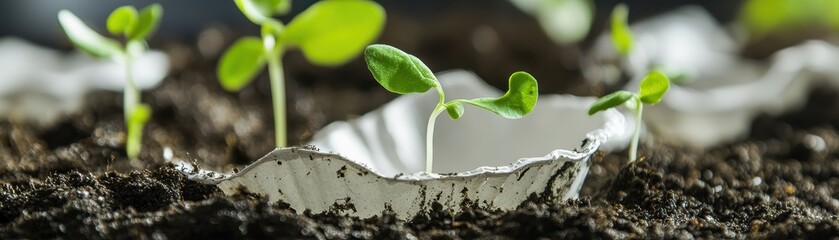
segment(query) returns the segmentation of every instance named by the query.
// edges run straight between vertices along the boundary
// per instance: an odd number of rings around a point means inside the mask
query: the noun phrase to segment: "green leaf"
[[[628,7],[624,4],[619,4],[613,9],[611,17],[611,32],[612,42],[614,46],[619,53],[623,55],[627,55],[630,51],[632,47],[633,43],[633,39],[632,34],[629,27],[627,23],[628,13]]]
[[[592,115],[598,112],[606,110],[610,108],[613,108],[624,103],[635,96],[635,94],[631,92],[625,91],[618,91],[611,94],[605,96],[599,99],[594,103],[591,106],[588,112],[589,115]]]
[[[135,28],[138,21],[138,12],[134,7],[130,6],[123,6],[114,10],[109,16],[106,23],[107,28],[110,33],[115,35],[119,35],[126,34],[128,30]]]
[[[140,11],[139,16],[137,23],[134,28],[128,30],[126,35],[130,40],[145,39],[155,31],[163,14],[163,7],[159,4],[155,3],[144,8]]]
[[[504,95],[498,98],[482,98],[470,100],[454,100],[457,101],[462,101],[485,109],[505,118],[514,119],[522,118],[533,110],[538,98],[538,84],[535,78],[526,72],[515,72],[510,76],[509,83],[509,89]]]
[[[270,16],[276,14],[283,14],[287,13],[291,8],[291,0],[250,0],[260,11],[263,15]]]
[[[643,103],[650,104],[656,104],[661,101],[662,98],[669,88],[670,82],[666,75],[659,71],[653,71],[645,77],[642,81],[640,85],[640,99]]]
[[[235,2],[240,11],[252,22],[256,24],[260,25],[270,17],[261,11],[259,5],[255,4],[253,0],[235,0]]]
[[[151,109],[148,105],[144,104],[138,104],[134,109],[130,115],[128,122],[128,131],[126,141],[126,151],[129,158],[136,158],[139,154],[141,149],[142,143],[142,134],[143,128],[146,123],[151,117]]]
[[[464,108],[461,102],[451,102],[444,105],[449,116],[453,119],[458,119],[462,116],[464,112]]]
[[[217,74],[220,82],[224,89],[231,91],[238,91],[253,80],[254,77],[263,69],[266,60],[264,52],[263,43],[261,39],[254,37],[244,37],[235,42],[222,56],[218,65]]]
[[[326,0],[317,2],[292,20],[286,28],[282,42],[286,44],[299,47],[307,58],[314,64],[326,66],[332,66],[344,63],[357,55],[379,35],[384,25],[385,15],[384,9],[375,2],[364,0]]]
[[[414,56],[389,45],[375,44],[367,47],[364,53],[367,65],[376,80],[386,89],[391,92],[401,94],[426,92],[433,87],[438,86],[438,81],[431,71],[424,63]]]
[[[61,10],[58,14],[58,18],[61,26],[71,42],[79,49],[95,57],[107,58],[114,57],[122,52],[119,42],[104,37],[91,29],[72,13],[66,10]]]
[[[277,14],[287,14],[291,8],[291,0],[235,0],[235,2],[240,11],[253,23],[261,25],[265,22],[272,19],[271,16]]]

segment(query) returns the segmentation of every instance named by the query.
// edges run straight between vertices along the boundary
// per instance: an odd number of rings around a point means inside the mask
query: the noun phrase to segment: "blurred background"
[[[693,59],[715,68],[725,64],[698,54],[717,52],[725,59],[744,63],[759,62],[754,70],[759,72],[774,52],[814,38],[834,42],[839,23],[839,0],[667,0],[645,1],[577,0],[388,0],[379,2],[387,11],[386,27],[377,42],[390,44],[419,57],[435,72],[453,69],[465,69],[473,72],[495,87],[505,90],[509,74],[516,71],[527,71],[537,78],[541,93],[566,93],[585,96],[599,96],[624,87],[639,73],[632,71],[634,63],[643,71],[673,61],[689,68],[676,70],[708,77],[706,68],[694,67]],[[169,74],[156,89],[143,91],[144,97],[155,109],[150,134],[159,148],[170,146],[181,147],[205,159],[230,159],[241,164],[257,158],[271,149],[271,113],[269,83],[265,73],[239,93],[229,93],[220,88],[215,75],[216,63],[226,48],[240,37],[258,35],[260,28],[246,19],[231,0],[205,0],[201,1],[161,1],[164,13],[159,30],[148,40],[151,48],[165,53],[169,60]],[[334,121],[352,119],[376,108],[397,96],[382,89],[373,79],[361,57],[334,69],[311,65],[298,51],[290,51],[283,59],[286,71],[291,145],[306,143],[317,130]],[[0,39],[17,38],[68,54],[74,51],[59,25],[56,16],[59,10],[68,9],[100,33],[105,33],[105,20],[113,9],[122,5],[146,6],[154,2],[150,0],[64,0],[0,0]],[[100,129],[119,140],[119,131],[95,122],[110,118],[121,122],[119,95],[93,94],[86,111],[54,127],[38,132],[47,137],[63,136],[46,142],[51,148],[65,145],[84,138]],[[658,52],[641,52],[642,58],[654,53],[661,59],[620,59],[609,55],[608,24],[611,11],[619,2],[629,6],[629,23],[639,36],[638,42]],[[293,0],[290,14],[277,17],[286,22],[315,2],[311,0]],[[680,14],[687,18],[685,27],[677,26],[666,33],[656,33],[656,26],[679,21]],[[660,22],[636,29],[635,23],[648,22]],[[667,57],[670,52],[678,53],[675,59]],[[687,11],[679,11],[687,6],[695,6]],[[677,18],[660,18],[669,14]],[[677,36],[665,39],[659,36]],[[725,38],[721,43],[715,37]]]
[[[580,77],[577,70],[579,56],[604,29],[611,9],[622,1],[554,0],[517,0],[519,7],[510,0],[423,0],[419,1],[379,1],[388,12],[387,26],[379,42],[388,43],[415,54],[436,71],[455,68],[470,69],[491,82],[503,83],[509,73],[516,70],[528,71],[539,77],[553,80],[542,82],[544,90],[586,94],[587,89],[573,89]],[[164,49],[176,44],[197,47],[208,60],[216,58],[221,50],[240,35],[257,35],[260,30],[240,13],[232,0],[208,0],[199,2],[187,1],[161,1],[165,13],[159,31],[149,40],[152,48]],[[69,51],[72,47],[57,24],[56,13],[62,9],[69,9],[95,29],[104,32],[104,22],[111,10],[119,6],[128,4],[141,7],[156,1],[138,0],[99,1],[92,0],[54,1],[50,0],[0,1],[0,37],[16,36],[37,44]],[[743,1],[721,0],[702,1],[694,0],[663,0],[659,1],[624,1],[631,8],[630,23],[687,5],[698,5],[707,9],[718,21],[729,22],[735,19]],[[557,29],[560,33],[552,35],[569,36],[551,39],[552,33],[543,31],[551,26],[541,27],[537,14],[523,6],[536,4],[540,9],[557,8],[555,16],[569,16],[558,20],[565,29]],[[286,21],[316,1],[309,0],[294,0],[292,13],[279,17]],[[293,59],[300,56],[288,56]]]
[[[250,33],[258,33],[258,28],[249,22],[238,10],[232,0],[206,0],[199,3],[184,1],[120,0],[107,1],[87,0],[56,1],[51,0],[14,0],[0,2],[0,22],[0,35],[5,36],[18,36],[42,45],[67,47],[55,16],[60,9],[69,9],[90,23],[103,23],[111,11],[118,6],[126,5],[143,6],[158,2],[164,7],[166,14],[157,35],[157,40],[195,41],[203,29],[213,26],[224,26]],[[463,21],[476,23],[509,22],[515,24],[527,25],[532,17],[518,9],[508,0],[468,0],[454,1],[438,0],[408,1],[386,0],[378,2],[385,7],[391,17],[395,17],[416,23],[462,15]],[[727,22],[733,19],[744,1],[740,0],[669,0],[647,1],[624,1],[599,0],[595,1],[580,1],[592,3],[596,9],[594,29],[602,28],[611,9],[618,3],[626,3],[632,10],[630,21],[640,19],[686,5],[699,5],[707,9],[720,21]],[[293,9],[287,16],[293,16],[317,1],[311,0],[294,0]],[[554,0],[551,2],[563,2],[563,0]],[[465,19],[471,17],[476,19]]]
[[[425,0],[420,1],[379,1],[388,12],[387,26],[379,42],[388,43],[415,54],[436,70],[455,68],[471,69],[487,80],[502,78],[514,70],[532,71],[534,75],[557,80],[544,83],[545,89],[578,93],[587,92],[562,83],[579,81],[578,69],[580,56],[604,30],[611,10],[617,3],[626,3],[630,9],[629,22],[634,23],[688,5],[701,6],[721,24],[736,23],[762,35],[767,32],[782,32],[771,37],[752,42],[743,48],[743,55],[760,58],[767,56],[776,50],[808,38],[823,37],[823,26],[839,25],[839,14],[834,14],[838,4],[831,0],[749,0],[670,0],[648,1],[576,0]],[[247,20],[238,10],[232,0],[206,0],[199,3],[186,1],[162,1],[165,12],[159,31],[150,41],[152,48],[163,48],[177,44],[197,47],[208,58],[216,58],[220,51],[240,35],[258,35],[258,27]],[[91,0],[56,1],[48,0],[0,1],[0,37],[15,36],[40,45],[67,50],[72,48],[62,33],[55,16],[60,9],[69,9],[95,28],[103,32],[105,20],[112,9],[122,5],[144,6],[156,1],[140,0],[97,1]],[[316,1],[310,0],[294,0],[292,12],[280,18],[286,21]]]

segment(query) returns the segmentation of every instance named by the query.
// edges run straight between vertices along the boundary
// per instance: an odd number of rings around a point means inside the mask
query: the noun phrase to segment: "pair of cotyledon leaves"
[[[108,18],[106,25],[109,32],[115,35],[122,35],[128,40],[127,53],[138,52],[145,48],[144,44],[139,44],[153,33],[157,27],[163,12],[162,7],[158,4],[152,4],[139,11],[131,6],[125,6],[115,9]],[[118,41],[104,37],[92,29],[71,12],[66,10],[63,10],[58,13],[59,22],[70,40],[77,48],[95,57],[108,58],[112,58],[125,52]]]
[[[442,93],[440,83],[427,66],[419,59],[394,47],[380,44],[374,44],[366,48],[364,55],[369,69],[377,81],[388,91],[399,94],[422,93],[436,87]],[[521,118],[531,112],[538,100],[538,88],[537,81],[529,74],[525,72],[516,72],[509,77],[509,89],[504,95],[498,98],[480,98],[468,100],[462,99],[453,100],[443,104],[451,118],[457,119],[463,115],[463,104],[470,104],[490,111],[502,117],[513,119]]]
[[[653,105],[661,101],[662,98],[669,88],[669,79],[664,74],[659,71],[653,71],[643,79],[640,85],[639,93],[635,93],[626,91],[618,91],[598,99],[590,108],[588,114],[592,115],[600,111],[615,107],[628,101],[633,98],[637,97],[640,102]]]
[[[273,54],[281,54],[288,47],[298,47],[311,63],[323,66],[334,66],[344,63],[360,53],[364,47],[377,37],[384,25],[385,15],[384,9],[374,2],[365,0],[325,0],[317,2],[294,18],[287,26],[283,26],[280,22],[269,17],[274,14],[288,12],[289,0],[236,0],[237,6],[252,22],[262,25],[263,38],[245,37],[233,44],[222,57],[219,64],[218,75],[223,88],[232,91],[237,91],[249,83],[264,67],[267,59]]]

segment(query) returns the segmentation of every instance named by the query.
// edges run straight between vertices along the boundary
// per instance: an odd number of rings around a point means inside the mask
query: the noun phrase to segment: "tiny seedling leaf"
[[[142,141],[142,130],[144,126],[151,116],[151,109],[148,105],[144,104],[138,104],[134,109],[130,115],[128,125],[128,134],[126,140],[126,152],[130,158],[136,158],[139,154],[141,149]]]
[[[249,0],[253,3],[262,14],[266,16],[270,16],[276,14],[284,14],[288,12],[291,8],[291,0]]]
[[[286,14],[291,8],[291,0],[235,0],[235,2],[240,11],[252,22],[260,25],[269,20],[271,20],[271,16],[277,14]]]
[[[155,31],[163,14],[163,7],[159,4],[155,3],[144,8],[140,11],[138,20],[135,26],[127,32],[126,36],[132,40],[145,39]]]
[[[618,91],[611,94],[605,96],[599,99],[594,103],[593,103],[588,112],[589,115],[592,115],[598,112],[603,111],[607,109],[615,107],[627,101],[633,97],[634,93],[626,91]]]
[[[233,44],[223,55],[219,63],[217,74],[220,82],[224,89],[231,91],[238,91],[246,85],[261,71],[265,64],[265,58],[263,44],[261,39],[254,37],[243,37]]]
[[[309,61],[317,65],[330,66],[338,65],[350,60],[361,52],[365,46],[374,40],[379,34],[384,26],[385,14],[384,9],[374,2],[365,0],[324,0],[316,3],[294,18],[288,25],[281,41],[285,44],[296,46],[300,48]]]
[[[429,68],[424,63],[414,56],[392,46],[380,44],[375,44],[367,47],[364,53],[367,65],[376,80],[386,89],[391,92],[401,94],[426,92],[433,87],[438,86],[437,80]]]
[[[632,34],[629,27],[627,23],[628,13],[628,7],[624,4],[618,4],[613,10],[611,16],[611,32],[612,42],[619,54],[626,55],[630,52],[633,44],[633,39]]]
[[[458,119],[462,116],[464,112],[464,108],[463,105],[459,102],[452,102],[444,105],[448,114],[452,119]]]
[[[509,79],[509,89],[504,95],[498,98],[482,98],[470,100],[459,100],[482,108],[483,108],[505,118],[514,119],[522,118],[533,110],[538,98],[538,85],[536,79],[526,72],[514,72]]]
[[[83,23],[79,18],[69,11],[65,10],[61,10],[58,15],[59,22],[71,42],[79,49],[95,57],[107,58],[114,57],[122,52],[120,45],[117,41],[103,37]]]
[[[116,35],[121,35],[126,34],[129,30],[134,29],[138,21],[138,13],[136,9],[132,6],[123,6],[114,10],[109,16],[106,23],[107,28],[110,33]]]
[[[659,71],[654,71],[649,74],[641,81],[640,86],[640,98],[641,102],[648,104],[656,104],[661,101],[662,98],[669,88],[670,82],[666,75]]]

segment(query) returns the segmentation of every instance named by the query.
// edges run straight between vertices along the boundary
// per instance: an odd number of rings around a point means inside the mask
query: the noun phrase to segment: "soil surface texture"
[[[782,239],[799,237],[821,239],[839,235],[839,194],[833,190],[839,188],[839,135],[835,129],[839,124],[839,114],[825,114],[839,109],[839,93],[821,88],[812,93],[809,103],[801,110],[778,117],[761,116],[753,121],[753,134],[746,140],[703,151],[660,143],[649,144],[641,148],[642,160],[625,166],[626,159],[623,153],[597,155],[579,200],[564,202],[527,202],[516,210],[495,212],[477,209],[454,215],[438,210],[406,222],[397,220],[388,212],[370,220],[333,215],[296,214],[285,206],[268,204],[267,199],[251,194],[224,196],[217,188],[188,180],[170,165],[162,163],[144,170],[118,171],[121,149],[110,145],[108,134],[85,136],[69,145],[52,148],[33,128],[7,123],[0,126],[4,163],[0,173],[0,238],[130,238],[179,239],[201,237],[232,239],[237,238],[406,239],[441,239],[626,238],[759,238]],[[121,125],[115,120],[97,125]]]

